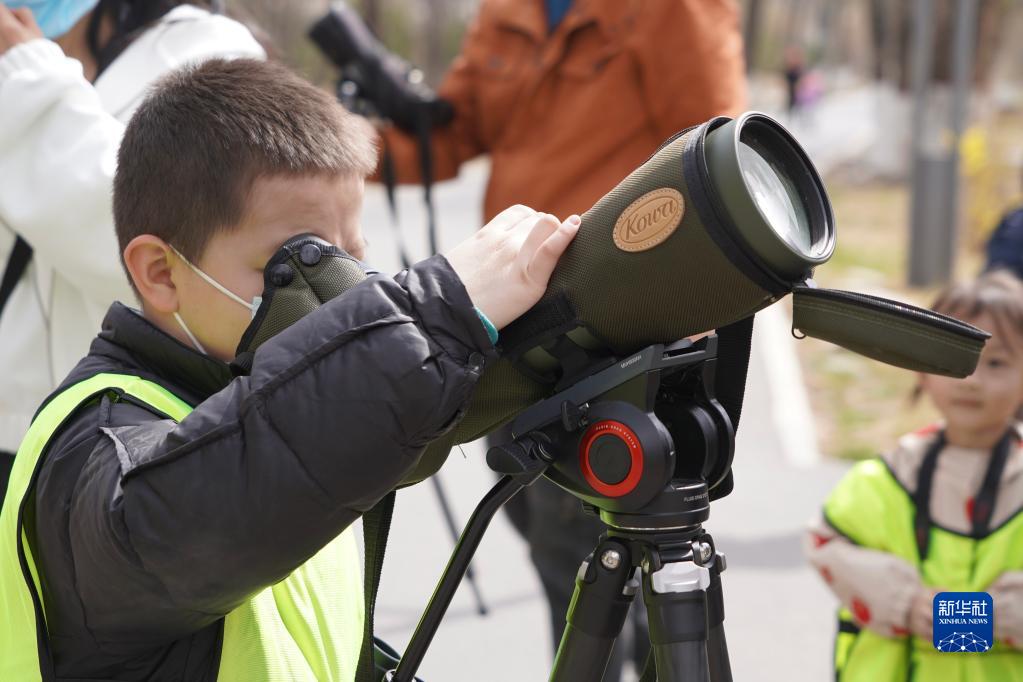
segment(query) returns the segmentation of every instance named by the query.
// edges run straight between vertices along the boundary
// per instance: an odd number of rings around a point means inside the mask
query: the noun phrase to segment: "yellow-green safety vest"
[[[353,531],[349,528],[284,580],[258,593],[224,618],[222,647],[217,680],[225,682],[278,682],[291,681],[348,682],[354,680],[363,636],[364,596],[359,555]],[[39,682],[52,670],[46,636],[45,622],[38,623],[37,613],[45,614],[39,574],[21,519],[48,443],[69,416],[80,407],[106,395],[128,395],[178,422],[193,409],[160,385],[129,375],[101,374],[74,385],[56,395],[35,418],[16,455],[0,517],[0,681]]]
[[[929,548],[926,559],[921,563],[914,533],[914,505],[912,499],[880,458],[858,463],[841,481],[825,504],[825,518],[837,530],[859,545],[896,555],[917,567],[925,584],[951,591],[983,591],[1005,571],[1023,569],[1023,513],[1019,513],[982,539],[976,539],[931,526]],[[936,651],[931,640],[912,636],[897,638],[884,637],[867,628],[859,629],[848,610],[840,609],[834,656],[837,682],[1023,682],[1023,653],[996,641],[990,651],[982,653],[944,653]],[[994,619],[998,618],[998,603],[994,607]]]

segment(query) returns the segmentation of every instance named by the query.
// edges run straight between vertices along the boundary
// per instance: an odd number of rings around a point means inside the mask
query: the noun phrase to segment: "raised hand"
[[[537,212],[525,206],[517,205],[504,210],[473,236],[459,244],[444,255],[461,279],[474,304],[499,330],[528,310],[541,298],[556,264],[578,231],[581,219],[575,215],[562,222],[552,215]]]

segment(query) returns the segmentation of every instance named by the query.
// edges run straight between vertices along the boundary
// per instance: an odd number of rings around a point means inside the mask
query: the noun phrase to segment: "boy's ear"
[[[172,264],[177,261],[170,246],[160,238],[153,235],[142,234],[132,239],[124,249],[123,258],[127,269],[142,301],[156,311],[171,314],[179,309],[178,290],[174,282]]]

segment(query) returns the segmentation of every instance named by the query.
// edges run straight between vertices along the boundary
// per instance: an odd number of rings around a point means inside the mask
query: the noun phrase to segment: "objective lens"
[[[809,219],[794,183],[777,163],[772,162],[755,139],[745,139],[748,135],[741,135],[738,147],[738,160],[743,179],[754,201],[769,225],[790,247],[807,256],[812,255],[813,247],[813,237]]]
[[[812,163],[792,136],[779,124],[763,114],[749,112],[708,130],[704,144],[705,162],[719,208],[730,219],[725,228],[744,250],[749,258],[778,282],[800,282],[809,276],[815,266],[827,261],[834,249],[835,233],[832,212],[823,184]]]

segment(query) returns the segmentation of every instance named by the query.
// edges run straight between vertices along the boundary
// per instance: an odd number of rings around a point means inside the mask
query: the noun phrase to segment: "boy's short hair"
[[[252,184],[259,176],[324,174],[368,176],[375,168],[377,155],[373,130],[364,119],[348,112],[332,97],[278,64],[250,59],[214,59],[173,72],[160,80],[129,121],[120,147],[114,186],[114,221],[121,253],[131,240],[142,233],[158,236],[191,260],[198,260],[212,235],[237,225],[243,218]]]

